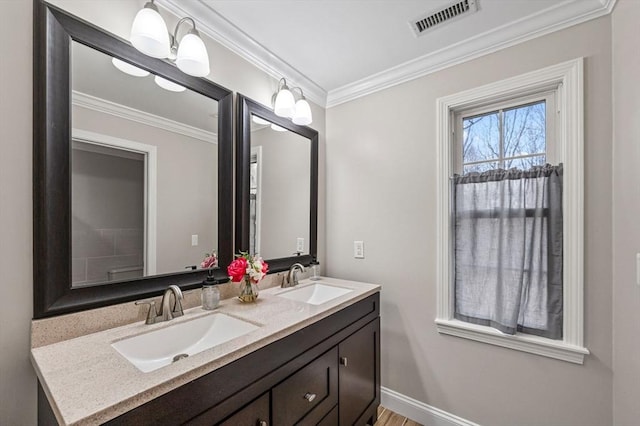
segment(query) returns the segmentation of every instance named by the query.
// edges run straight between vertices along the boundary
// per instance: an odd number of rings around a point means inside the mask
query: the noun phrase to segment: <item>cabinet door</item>
[[[354,333],[339,344],[339,417],[341,426],[362,425],[366,424],[373,415],[375,421],[375,411],[380,400],[380,365],[379,361],[380,355],[380,342],[379,338],[380,324],[378,318]]]
[[[267,392],[244,407],[221,423],[219,423],[219,426],[269,426],[269,393]]]

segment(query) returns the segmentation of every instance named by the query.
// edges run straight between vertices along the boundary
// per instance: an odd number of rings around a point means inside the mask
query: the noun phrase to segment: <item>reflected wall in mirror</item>
[[[276,116],[271,109],[238,94],[239,118],[238,122],[236,178],[239,186],[236,195],[236,246],[241,250],[259,254],[269,262],[271,272],[286,270],[294,263],[299,262],[308,265],[317,256],[317,224],[318,132],[308,127],[295,125],[288,119]]]
[[[265,125],[260,118],[252,113],[251,128],[250,208],[250,240],[249,251],[253,254],[259,254],[265,258],[280,258],[309,253],[310,176],[311,140],[284,128],[274,128],[268,121]]]
[[[121,71],[123,61],[115,67],[112,57],[76,42],[72,42],[72,149],[72,287],[81,286],[198,268],[205,254],[218,250],[217,219],[217,101],[185,88],[179,92],[166,90],[154,82],[154,74],[138,72],[136,76]]]
[[[213,272],[219,282],[227,281],[226,267],[233,258],[232,204],[233,200],[232,92],[207,80],[186,75],[168,62],[142,55],[126,41],[42,1],[36,0],[34,7],[34,317],[39,318],[160,295],[169,285],[176,284],[186,289],[199,287],[208,273],[204,269],[193,270],[211,250],[218,250],[220,268]],[[124,74],[113,66],[115,61],[120,68],[143,75],[139,77]],[[161,86],[181,92],[168,92],[155,84],[156,76]]]

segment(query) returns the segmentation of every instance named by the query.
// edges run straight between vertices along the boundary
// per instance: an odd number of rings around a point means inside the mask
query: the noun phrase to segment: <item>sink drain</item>
[[[173,362],[176,362],[181,359],[186,358],[190,355],[186,354],[182,353],[183,354],[178,354],[173,357]]]

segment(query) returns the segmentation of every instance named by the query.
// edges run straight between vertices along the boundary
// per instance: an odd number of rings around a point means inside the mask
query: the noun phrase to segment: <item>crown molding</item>
[[[552,7],[510,23],[476,35],[472,38],[415,59],[327,92],[321,87],[274,54],[230,22],[202,0],[183,1],[177,0],[156,0],[157,4],[175,16],[197,16],[199,27],[203,33],[249,62],[267,74],[276,79],[284,76],[292,83],[303,89],[307,98],[322,107],[329,108],[376,92],[447,68],[533,39],[560,30],[609,14],[616,4],[616,0],[565,0]]]
[[[285,77],[291,86],[297,86],[301,87],[306,98],[322,107],[326,104],[327,93],[324,89],[260,44],[221,15],[214,9],[201,0],[184,1],[176,0],[156,0],[156,4],[160,6],[168,12],[178,17],[190,16],[197,17],[199,31],[244,59],[276,80]]]
[[[83,93],[74,90],[72,94],[72,103],[73,105],[108,114],[131,121],[158,128],[210,143],[217,144],[217,134],[213,132],[208,131],[143,111],[132,108]]]
[[[571,1],[566,0],[554,6],[505,25],[480,34],[446,48],[418,58],[328,92],[326,109],[376,92],[441,70],[525,42],[541,36],[609,14],[615,5],[616,0]]]

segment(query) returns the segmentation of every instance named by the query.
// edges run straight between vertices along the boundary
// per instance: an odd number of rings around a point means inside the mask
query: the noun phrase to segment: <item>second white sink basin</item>
[[[354,291],[351,289],[330,285],[320,282],[309,284],[301,285],[293,289],[278,294],[278,296],[315,305],[319,305]]]
[[[192,320],[182,322],[115,342],[111,345],[130,362],[143,372],[149,372],[170,364],[182,358],[193,355],[258,329],[259,327],[253,324],[222,313],[215,313]]]

